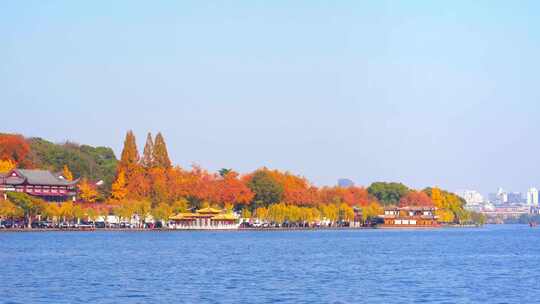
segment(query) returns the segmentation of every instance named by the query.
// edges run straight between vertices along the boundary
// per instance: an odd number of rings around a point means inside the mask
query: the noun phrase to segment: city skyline
[[[533,12],[538,11],[538,2],[507,3],[503,1],[455,2],[444,4],[418,2],[326,3],[305,2],[260,4],[239,1],[234,6],[213,2],[157,3],[151,6],[124,1],[108,3],[106,11],[84,2],[7,2],[0,13],[0,35],[3,41],[0,81],[0,101],[25,110],[5,117],[2,130],[59,142],[69,140],[85,144],[113,147],[118,157],[125,131],[134,129],[141,150],[147,130],[164,132],[173,162],[187,168],[194,162],[214,172],[224,167],[247,173],[264,166],[298,173],[318,185],[333,185],[342,176],[364,186],[377,181],[397,181],[417,189],[436,185],[447,190],[474,189],[486,194],[501,186],[522,191],[540,183],[540,162],[536,162],[540,141],[533,140],[540,131],[536,72],[540,67],[537,55],[540,49],[540,25]]]

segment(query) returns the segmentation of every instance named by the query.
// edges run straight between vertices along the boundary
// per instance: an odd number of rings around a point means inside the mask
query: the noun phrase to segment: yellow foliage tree
[[[249,209],[248,208],[244,208],[242,211],[242,215],[241,213],[242,218],[247,219],[251,218],[252,216],[252,215]]]
[[[83,201],[88,202],[93,202],[97,201],[98,193],[94,186],[90,184],[86,178],[84,178],[80,183],[78,187],[80,192],[80,197]]]
[[[117,177],[115,181],[112,185],[111,192],[111,197],[116,200],[123,200],[127,195],[126,180],[124,171],[121,168],[120,170]]]
[[[444,202],[443,197],[439,188],[433,188],[431,193],[431,197],[434,204],[437,208],[444,208]]]
[[[73,210],[74,206],[72,202],[66,202],[62,204],[59,211],[59,216],[63,218],[63,221],[70,220],[73,218]]]
[[[346,204],[347,203],[342,203],[339,207],[339,216],[340,220],[346,221],[350,221],[354,220],[354,212],[353,208]]]
[[[6,160],[0,160],[0,173],[6,173],[10,171],[16,167],[16,163],[8,159]]]
[[[332,222],[334,222],[338,220],[339,214],[337,206],[334,204],[325,204],[320,207],[320,208],[322,215],[324,218]]]
[[[262,221],[266,221],[269,220],[268,215],[268,209],[264,207],[260,207],[255,210],[255,214],[256,218],[257,218]]]
[[[56,223],[61,215],[61,208],[58,204],[54,203],[50,203],[45,207],[44,214],[45,216],[51,219],[52,219],[53,222]]]
[[[234,205],[231,203],[225,203],[224,208],[225,209],[227,213],[232,213],[233,211]]]
[[[184,198],[180,198],[180,199],[174,202],[171,207],[172,207],[172,212],[175,214],[187,212],[189,208],[189,204],[188,200]]]
[[[168,204],[161,202],[163,203],[160,203],[155,207],[151,210],[152,217],[156,220],[160,220],[165,222],[168,221],[173,212],[172,208]]]
[[[64,165],[63,170],[62,176],[67,180],[70,181],[74,180],[73,179],[73,175],[71,171],[69,169],[67,165]]]
[[[375,201],[373,201],[367,206],[362,208],[362,217],[363,221],[365,221],[370,218],[374,218],[384,213],[384,209],[380,204]]]
[[[24,215],[24,211],[16,205],[12,203],[12,202],[8,200],[4,200],[0,199],[0,218],[7,218],[20,217]]]

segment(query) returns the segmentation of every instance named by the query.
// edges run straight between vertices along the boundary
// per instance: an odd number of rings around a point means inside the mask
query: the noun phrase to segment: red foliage
[[[30,151],[30,147],[28,143],[24,137],[20,135],[10,134],[0,134],[0,159],[5,160],[11,160],[20,165],[26,166],[30,165],[27,159],[28,154]]]
[[[248,204],[254,198],[254,193],[249,189],[245,183],[238,178],[238,173],[234,172],[230,172],[222,178],[217,179],[213,182],[212,201],[217,202],[223,205],[227,203],[231,203]]]
[[[311,205],[315,204],[317,196],[317,188],[311,186],[307,179],[303,177],[297,176],[292,174],[288,172],[281,172],[277,170],[273,170],[269,173],[283,186],[283,202],[288,204],[297,205]]]
[[[434,206],[434,204],[432,200],[426,193],[422,192],[415,191],[411,191],[401,198],[399,205],[400,207],[413,206],[419,206],[430,207]]]
[[[335,186],[337,187],[326,187],[322,188],[319,192],[319,203],[339,203],[343,202],[351,206],[367,206],[369,202],[374,200],[369,195],[366,189],[361,187],[348,187],[344,188]]]

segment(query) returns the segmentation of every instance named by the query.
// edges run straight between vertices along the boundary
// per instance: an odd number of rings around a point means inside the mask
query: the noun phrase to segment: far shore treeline
[[[464,209],[465,201],[453,193],[434,187],[419,190],[411,189],[401,183],[376,182],[367,187],[354,186],[346,187],[332,186],[316,187],[303,177],[295,174],[263,167],[252,172],[241,174],[232,169],[224,168],[214,173],[195,165],[188,169],[173,165],[169,157],[165,140],[160,132],[154,138],[149,132],[142,153],[139,152],[134,132],[127,131],[120,160],[116,159],[112,149],[105,147],[93,147],[70,142],[55,144],[39,138],[28,138],[13,134],[0,134],[0,173],[5,173],[14,168],[30,168],[45,169],[60,173],[67,179],[80,179],[78,186],[79,193],[77,202],[45,203],[34,197],[19,193],[8,193],[8,200],[0,200],[0,217],[24,217],[29,221],[37,215],[58,220],[91,219],[99,216],[112,214],[128,219],[134,214],[151,214],[156,220],[166,220],[173,214],[207,206],[211,206],[238,212],[245,218],[254,218],[275,223],[307,223],[323,219],[336,223],[354,220],[354,206],[362,210],[362,220],[368,221],[384,213],[385,206],[435,206],[440,222],[460,224],[483,223],[483,216]]]

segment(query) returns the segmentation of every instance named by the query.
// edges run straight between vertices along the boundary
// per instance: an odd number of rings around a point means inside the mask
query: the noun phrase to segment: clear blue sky
[[[42,137],[57,142],[68,139],[84,144],[112,146],[119,153],[126,130],[134,129],[141,147],[147,131],[163,131],[174,163],[186,167],[195,162],[213,171],[226,166],[244,173],[262,166],[294,171],[319,185],[334,184],[339,177],[347,177],[364,186],[374,181],[401,181],[415,188],[436,185],[453,190],[468,188],[489,192],[499,186],[519,192],[532,185],[540,186],[540,76],[540,2],[536,1],[230,1],[12,1],[0,3],[0,100],[2,107],[2,131]]]

